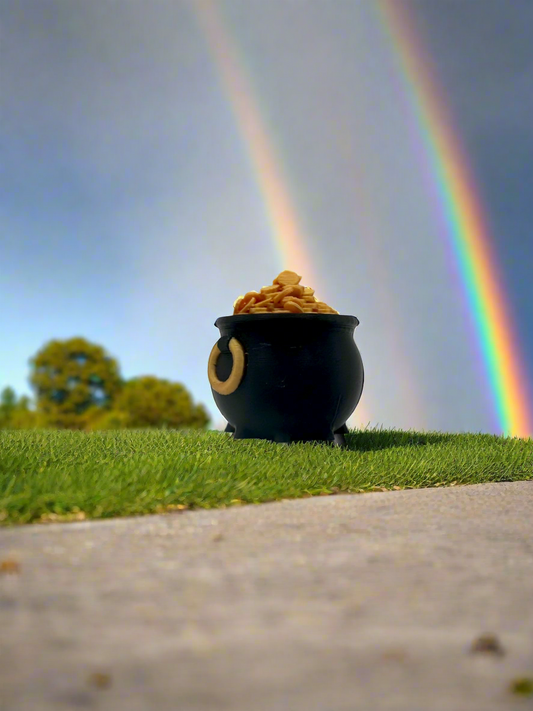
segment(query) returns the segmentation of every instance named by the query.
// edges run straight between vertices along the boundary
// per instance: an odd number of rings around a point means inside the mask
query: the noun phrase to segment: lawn
[[[234,440],[231,434],[216,431],[128,430],[92,432],[45,430],[0,430],[0,525],[69,521],[183,511],[187,509],[222,507],[320,495],[523,480],[533,479],[533,441],[482,434],[458,434],[374,429],[352,430],[345,436],[348,450],[320,443],[295,443],[287,446],[260,440]]]

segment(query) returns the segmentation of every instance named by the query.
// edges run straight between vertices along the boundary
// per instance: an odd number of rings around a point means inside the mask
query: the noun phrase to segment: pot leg
[[[347,448],[347,446],[344,435],[350,432],[345,424],[333,432],[334,438],[333,444],[342,448]],[[280,433],[277,433],[271,441],[281,444],[289,444],[290,440],[287,436]],[[235,434],[235,427],[228,422],[224,431],[225,432]]]
[[[348,448],[345,440],[345,434],[349,434],[349,430],[345,422],[343,425],[334,431],[334,435],[335,445],[339,446],[342,448]]]
[[[348,447],[345,440],[344,433],[337,430],[334,434],[334,441],[336,446],[339,446],[344,449]]]
[[[343,425],[336,430],[335,429],[334,434],[341,433],[344,435],[349,433],[349,430],[345,422]]]

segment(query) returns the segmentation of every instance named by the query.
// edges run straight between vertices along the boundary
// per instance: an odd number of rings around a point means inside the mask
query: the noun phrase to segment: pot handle
[[[208,366],[208,376],[210,384],[213,390],[222,395],[227,395],[233,393],[239,386],[243,377],[245,364],[244,351],[243,347],[237,339],[233,337],[228,341],[228,337],[222,337],[213,347],[209,357]],[[222,381],[217,378],[216,371],[216,363],[222,351],[219,346],[220,343],[223,349],[227,353],[228,346],[233,358],[232,370],[227,380]]]

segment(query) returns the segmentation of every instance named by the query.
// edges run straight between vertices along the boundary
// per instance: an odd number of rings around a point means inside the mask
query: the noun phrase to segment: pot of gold
[[[233,315],[218,318],[215,323],[221,335],[208,357],[208,375],[215,404],[228,422],[225,432],[233,432],[234,439],[264,439],[274,442],[328,442],[345,446],[344,435],[348,432],[346,421],[355,410],[362,394],[364,379],[362,358],[354,340],[354,331],[360,321],[353,315],[342,315],[316,298],[313,289],[300,284],[301,277],[294,272],[284,271],[269,285],[240,297],[235,302]]]

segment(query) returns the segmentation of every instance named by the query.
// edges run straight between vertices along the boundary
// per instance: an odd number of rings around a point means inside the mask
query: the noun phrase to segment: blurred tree
[[[211,423],[211,419],[207,411],[204,406],[200,402],[194,406],[193,411],[191,428],[198,429],[202,429],[206,428]]]
[[[18,429],[38,427],[38,419],[37,414],[34,410],[30,409],[31,399],[26,396],[21,396],[17,401],[15,392],[12,388],[6,387],[0,395],[0,428]]]
[[[99,413],[99,416],[95,416],[88,424],[86,428],[91,431],[98,430],[110,430],[125,429],[129,427],[130,418],[128,413],[115,410],[111,410],[103,413]]]
[[[43,427],[86,429],[105,412],[111,410],[113,403],[123,386],[124,382],[120,376],[118,361],[107,355],[103,347],[92,343],[81,337],[75,337],[64,341],[54,340],[47,343],[30,361],[30,382],[36,394],[37,414]]]
[[[114,403],[113,409],[92,423],[91,429],[142,428],[203,429],[209,424],[210,419],[202,404],[194,405],[190,394],[182,384],[151,376],[140,376],[125,382]]]
[[[16,392],[10,387],[5,387],[0,394],[0,427],[4,427],[8,425],[11,419],[14,410],[16,406]]]
[[[29,397],[25,396],[21,396],[18,401],[12,415],[10,426],[14,429],[29,429],[39,427],[43,424],[42,418],[35,410],[30,408],[31,402]]]

